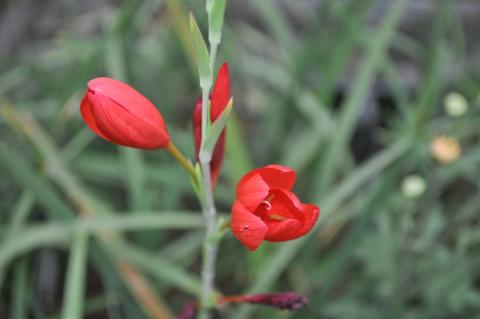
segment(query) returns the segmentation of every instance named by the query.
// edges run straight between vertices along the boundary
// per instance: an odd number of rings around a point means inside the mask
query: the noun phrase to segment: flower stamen
[[[289,218],[287,218],[279,215],[273,214],[269,216],[270,219],[278,221],[284,221],[288,219]]]
[[[264,204],[268,207],[265,209],[270,210],[272,208],[272,204],[267,200],[262,201],[262,204]]]

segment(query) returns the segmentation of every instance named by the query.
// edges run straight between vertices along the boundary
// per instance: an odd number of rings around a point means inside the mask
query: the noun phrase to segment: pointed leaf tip
[[[210,64],[210,59],[207,47],[194,15],[190,11],[190,24],[191,34],[194,46],[194,51],[200,78],[200,84],[202,88],[207,88],[211,86],[212,78],[212,74]]]

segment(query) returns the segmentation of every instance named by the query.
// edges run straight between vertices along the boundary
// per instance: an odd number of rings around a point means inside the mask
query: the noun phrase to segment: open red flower
[[[274,242],[288,241],[305,235],[313,228],[319,216],[320,209],[312,204],[304,204],[290,191],[294,184],[297,174],[290,168],[278,165],[269,165],[264,167],[252,170],[241,179],[237,187],[236,198],[232,208],[231,227],[233,233],[242,244],[249,250],[256,250],[263,240]]]
[[[210,107],[210,113],[211,121],[214,122],[222,113],[228,104],[231,97],[230,92],[230,82],[228,64],[225,62],[220,68],[217,77],[210,99],[211,106]],[[223,130],[214,149],[210,166],[213,186],[215,185],[219,177],[224,154],[225,144],[225,130]],[[197,161],[200,149],[202,134],[201,130],[202,112],[202,102],[200,97],[197,101],[193,115],[193,122],[195,146],[197,157]]]
[[[162,116],[156,108],[147,98],[130,86],[120,81],[114,79],[103,77],[90,80],[87,85],[88,88],[81,102],[80,111],[85,122],[90,128],[95,133],[109,142],[120,145],[143,149],[155,149],[167,147],[170,141],[170,137]]]

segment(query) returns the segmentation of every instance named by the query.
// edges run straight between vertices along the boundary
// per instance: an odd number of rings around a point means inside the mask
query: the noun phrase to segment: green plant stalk
[[[215,274],[215,263],[218,249],[217,242],[212,240],[216,227],[216,210],[214,202],[210,168],[211,156],[210,158],[202,159],[200,164],[201,166],[203,186],[203,209],[205,220],[206,233],[203,245],[202,266],[202,272],[201,276],[202,282],[199,319],[208,319],[210,316],[209,312],[211,296],[213,291],[213,287]],[[208,117],[208,95],[211,88],[205,89],[202,89],[202,131],[209,123],[203,120]],[[202,146],[206,138],[206,134],[202,134]]]
[[[213,305],[212,300],[212,294],[214,290],[215,270],[215,266],[218,249],[218,240],[216,235],[217,227],[217,217],[213,194],[210,166],[211,158],[211,153],[210,156],[200,156],[200,166],[202,174],[203,188],[203,199],[201,200],[205,219],[205,224],[206,232],[203,244],[202,263],[202,270],[201,277],[202,283],[200,300],[199,319],[210,319],[210,309]],[[200,78],[200,85],[202,89],[202,124],[201,151],[207,139],[207,135],[210,125],[210,114],[209,95],[212,84],[212,81],[206,82]],[[221,33],[218,29],[218,37],[209,37],[210,50],[209,55],[210,79],[212,77],[218,46],[221,41]],[[207,1],[207,12],[209,17],[209,21],[217,14],[224,14],[225,3],[221,12],[211,12],[216,3],[215,1]],[[209,22],[209,35],[212,26]]]
[[[210,53],[211,69],[213,70],[216,57],[218,49],[219,43],[215,42],[209,42],[211,43],[210,48]]]

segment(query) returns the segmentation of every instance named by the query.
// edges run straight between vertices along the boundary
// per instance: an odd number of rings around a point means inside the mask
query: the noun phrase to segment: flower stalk
[[[210,164],[212,156],[203,157],[199,157],[203,181],[203,208],[205,220],[206,233],[203,246],[202,267],[202,286],[199,316],[200,319],[206,319],[210,318],[210,312],[209,310],[214,303],[212,296],[214,286],[215,272],[215,265],[218,248],[218,241],[216,237],[217,225],[216,211],[213,194],[213,188]],[[209,18],[209,34],[210,50],[209,54],[210,78],[213,72],[218,46],[221,40],[221,32],[226,0],[214,0],[212,1],[207,1],[207,11]],[[201,143],[202,148],[205,144],[211,119],[209,96],[212,82],[210,80],[209,85],[202,86],[202,119],[201,128],[202,132]],[[212,38],[212,31],[215,36]]]
[[[196,172],[193,166],[189,160],[185,158],[185,157],[174,144],[175,143],[171,142],[167,145],[167,150],[188,173],[190,175],[194,182],[198,184],[198,180]]]
[[[202,267],[202,286],[200,308],[199,319],[205,319],[209,318],[209,310],[215,274],[215,264],[217,252],[217,243],[213,239],[216,226],[216,210],[214,202],[210,168],[210,164],[211,158],[202,158],[200,162],[201,167],[204,193],[203,209],[205,220],[206,233],[203,246]],[[209,110],[208,99],[210,88],[202,89],[202,133],[202,145],[204,144],[207,134]]]

